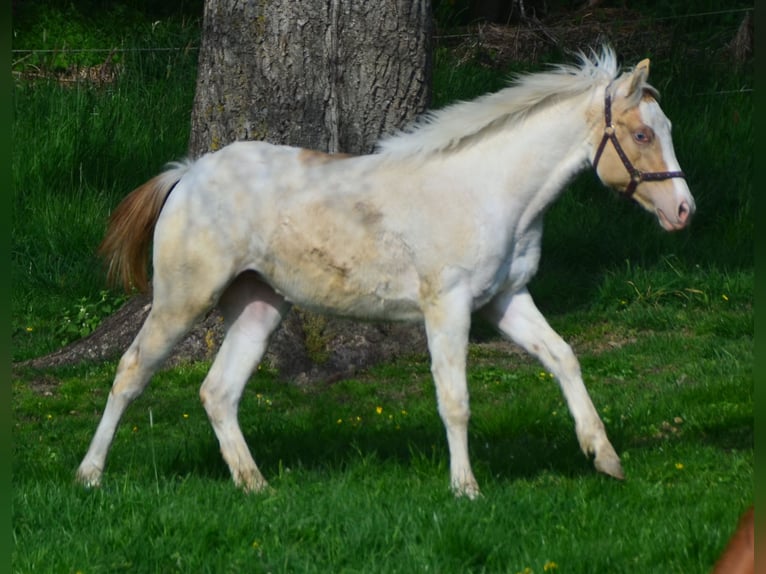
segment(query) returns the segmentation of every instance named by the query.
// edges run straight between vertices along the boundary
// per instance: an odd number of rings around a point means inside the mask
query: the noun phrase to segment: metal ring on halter
[[[644,181],[659,181],[678,177],[685,178],[685,174],[681,171],[650,172],[646,173],[634,167],[625,153],[616,136],[616,129],[612,121],[610,83],[605,90],[605,113],[604,111],[605,125],[604,132],[600,143],[598,147],[592,163],[593,168],[597,170],[598,163],[605,148],[608,141],[611,141],[615,150],[631,177],[630,181],[623,194],[628,198],[632,197],[636,190],[638,184]]]

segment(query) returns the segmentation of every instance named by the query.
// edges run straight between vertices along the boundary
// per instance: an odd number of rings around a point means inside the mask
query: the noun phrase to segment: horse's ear
[[[647,58],[638,63],[635,67],[631,75],[628,91],[628,95],[635,93],[636,90],[642,90],[647,82],[650,66],[650,60]]]

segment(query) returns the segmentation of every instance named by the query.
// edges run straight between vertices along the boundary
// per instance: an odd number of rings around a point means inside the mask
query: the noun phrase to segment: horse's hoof
[[[619,457],[615,454],[609,456],[595,457],[594,466],[598,471],[608,475],[616,479],[623,480],[625,477]]]
[[[261,493],[268,492],[272,490],[269,484],[259,471],[257,469],[244,472],[240,472],[235,475],[234,479],[235,485],[247,493]]]
[[[79,469],[76,474],[75,481],[82,486],[89,489],[94,488],[99,488],[101,485],[101,472],[97,470],[84,471],[86,470]]]
[[[453,485],[452,489],[454,494],[456,498],[462,498],[464,497],[470,500],[474,500],[478,499],[481,495],[481,493],[477,483],[475,481],[469,483]]]

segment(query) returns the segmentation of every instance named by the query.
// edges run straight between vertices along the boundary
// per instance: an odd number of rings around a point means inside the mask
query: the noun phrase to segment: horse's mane
[[[534,109],[553,100],[571,97],[581,94],[602,83],[606,84],[614,79],[619,71],[616,54],[610,46],[602,46],[600,53],[592,51],[590,56],[578,51],[579,65],[557,64],[550,71],[520,75],[512,79],[510,86],[497,92],[484,95],[474,100],[455,103],[439,110],[426,113],[408,128],[380,140],[377,147],[377,153],[402,157],[445,151],[454,148],[488,129],[516,121]]]

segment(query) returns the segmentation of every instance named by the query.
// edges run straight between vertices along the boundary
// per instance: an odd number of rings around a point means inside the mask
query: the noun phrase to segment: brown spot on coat
[[[298,153],[298,160],[301,164],[308,165],[319,165],[331,162],[355,157],[351,154],[343,153],[338,153],[332,154],[314,150],[304,149]]]
[[[381,221],[384,215],[373,205],[365,201],[359,201],[354,204],[354,212],[359,215],[362,223],[366,226],[372,226]]]

